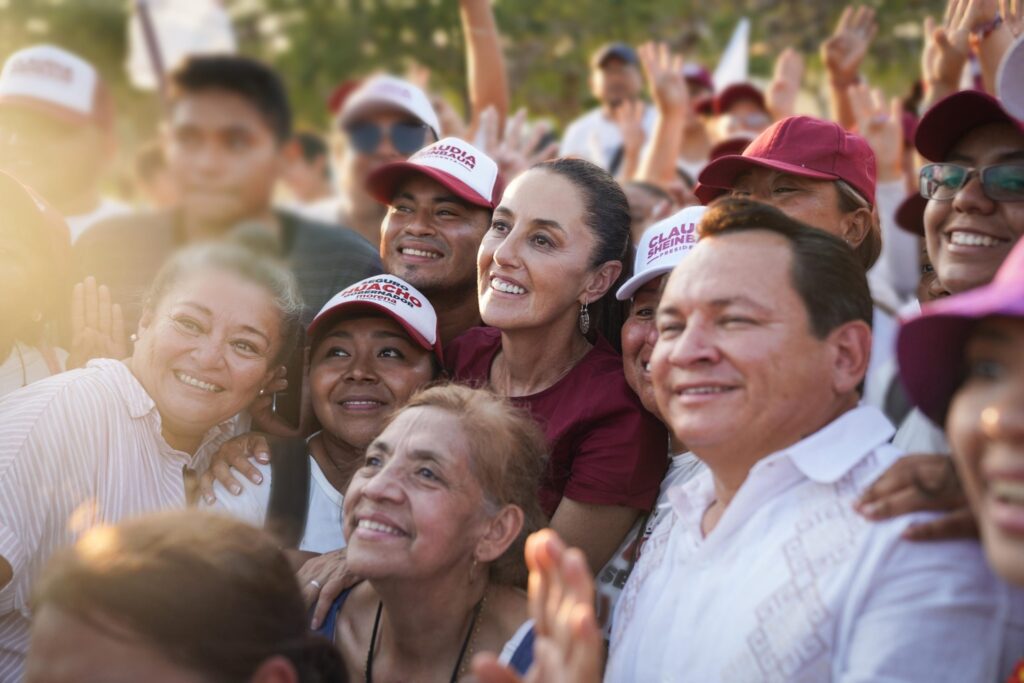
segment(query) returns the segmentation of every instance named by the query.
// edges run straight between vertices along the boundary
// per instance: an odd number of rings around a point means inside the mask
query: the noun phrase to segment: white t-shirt
[[[715,528],[705,536],[700,523],[715,494],[713,473],[707,470],[667,492],[671,506],[648,540],[616,608],[605,683],[620,681],[846,683],[874,681],[996,681],[1007,644],[1016,643],[1018,656],[1021,635],[1012,621],[1009,590],[991,574],[977,541],[961,540],[912,543],[900,538],[907,525],[934,517],[933,513],[918,513],[874,524],[854,512],[853,505],[860,493],[902,454],[887,442],[894,429],[874,407],[856,407],[805,439],[756,462]]]
[[[53,374],[43,354],[36,348],[15,342],[9,355],[0,366],[0,398],[12,392],[36,381],[49,377]],[[66,366],[68,353],[61,348],[53,348],[54,354],[59,367],[58,372],[63,371]]]
[[[102,198],[96,208],[90,212],[74,216],[66,216],[65,220],[69,229],[72,244],[93,225],[112,217],[132,213],[133,209],[127,204],[107,198]]]
[[[342,515],[344,496],[332,486],[313,457],[309,455],[310,472],[309,493],[306,522],[302,538],[298,550],[322,553],[346,547]],[[228,513],[254,526],[264,527],[269,506],[272,477],[272,470],[269,464],[254,463],[264,479],[261,484],[256,484],[241,476],[236,477],[242,485],[242,493],[237,496],[231,494],[218,482],[213,483],[216,501],[211,507]]]
[[[342,221],[341,216],[345,206],[344,198],[340,196],[332,196],[309,203],[288,206],[289,210],[307,219],[323,223],[340,225]]]
[[[588,160],[608,170],[617,151],[622,146],[623,141],[618,125],[613,121],[605,117],[601,108],[596,108],[578,118],[569,125],[563,137],[559,151],[559,156],[573,156]],[[645,104],[643,127],[648,140],[650,137],[656,116],[654,107]]]

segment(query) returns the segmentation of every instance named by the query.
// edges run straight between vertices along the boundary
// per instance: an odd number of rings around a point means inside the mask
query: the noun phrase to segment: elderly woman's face
[[[310,361],[310,390],[315,414],[326,433],[358,448],[365,448],[380,432],[387,417],[407,401],[415,390],[430,381],[433,375],[432,354],[411,339],[406,331],[392,318],[381,316],[366,316],[341,320],[334,324],[313,349]]]
[[[485,532],[488,522],[482,488],[470,469],[470,447],[459,418],[449,411],[434,407],[417,407],[403,410],[368,448],[364,466],[355,474],[344,499],[344,513],[349,567],[355,574],[369,578],[420,577],[439,576],[452,571],[469,571],[477,541]]]
[[[592,276],[591,259],[596,247],[596,237],[584,221],[585,208],[579,191],[570,181],[558,174],[541,169],[535,169],[518,176],[505,191],[500,206],[495,210],[490,228],[483,238],[478,254],[478,291],[481,315],[486,324],[505,330],[545,326],[563,318],[576,318],[581,297]]]
[[[978,521],[986,553],[994,569],[1007,580],[1024,586],[1024,354],[1024,319],[997,318],[980,323],[966,346],[966,379],[953,398],[946,424],[957,467],[972,508]]]
[[[133,371],[156,404],[161,416],[164,433],[187,439],[200,437],[213,427],[244,409],[272,377],[274,370],[273,362],[281,347],[281,314],[271,294],[258,285],[226,272],[207,270],[186,277],[171,288],[153,310],[143,315],[131,365]]]

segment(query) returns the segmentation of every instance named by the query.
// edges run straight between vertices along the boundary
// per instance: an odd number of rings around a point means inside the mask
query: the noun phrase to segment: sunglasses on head
[[[403,155],[409,156],[419,150],[425,145],[428,128],[425,124],[409,122],[396,122],[387,127],[368,122],[358,122],[345,127],[345,131],[353,146],[357,151],[363,154],[370,154],[377,150],[386,135],[396,151]]]
[[[952,163],[937,163],[924,166],[920,172],[920,193],[924,198],[940,201],[949,201],[976,175],[979,179],[984,195],[991,200],[1011,202],[1024,201],[1024,162],[1011,162],[978,168],[969,167]]]

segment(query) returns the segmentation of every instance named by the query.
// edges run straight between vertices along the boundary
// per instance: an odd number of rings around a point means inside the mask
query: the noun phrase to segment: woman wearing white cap
[[[261,484],[241,477],[242,484],[229,476],[222,477],[233,487],[241,486],[240,495],[229,495],[220,481],[210,484],[212,477],[206,477],[207,501],[254,524],[270,526],[283,535],[285,541],[303,551],[322,553],[345,547],[343,512],[344,494],[355,471],[362,465],[365,449],[380,432],[389,416],[404,404],[415,391],[438,375],[441,351],[434,308],[420,292],[400,278],[386,275],[364,279],[334,296],[315,317],[307,331],[310,347],[308,382],[312,405],[321,429],[306,440],[274,441],[271,447],[260,434],[233,441],[211,469],[224,469],[229,456],[241,451],[273,452],[273,462],[255,465]],[[249,471],[244,457],[236,457],[231,464]]]

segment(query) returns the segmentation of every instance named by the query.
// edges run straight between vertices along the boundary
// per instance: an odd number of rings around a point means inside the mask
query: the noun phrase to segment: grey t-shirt
[[[141,212],[116,217],[95,225],[79,239],[74,248],[80,277],[93,276],[111,289],[112,301],[123,305],[127,330],[135,330],[141,315],[145,295],[155,275],[169,255],[185,244],[178,212]],[[308,325],[319,310],[332,296],[353,283],[383,272],[379,255],[372,245],[352,230],[339,226],[316,222],[286,211],[274,210],[281,227],[281,252],[297,279],[305,304],[303,324]]]

